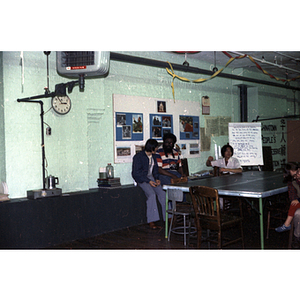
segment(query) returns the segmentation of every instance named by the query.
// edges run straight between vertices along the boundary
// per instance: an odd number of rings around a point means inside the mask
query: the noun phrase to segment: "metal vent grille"
[[[73,77],[84,76],[88,77],[97,76],[101,76],[107,73],[109,69],[110,52],[106,51],[62,51],[64,52],[56,51],[56,65],[58,74],[69,77]]]
[[[61,52],[61,66],[64,67],[68,67],[87,66],[94,65],[95,63],[95,55],[94,51],[65,51]]]

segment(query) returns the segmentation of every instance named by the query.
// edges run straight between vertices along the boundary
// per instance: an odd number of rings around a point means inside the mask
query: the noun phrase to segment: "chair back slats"
[[[242,241],[242,247],[244,248],[243,236],[242,223],[242,217],[228,216],[224,220],[224,216],[220,211],[220,205],[219,201],[218,190],[210,187],[200,186],[193,186],[189,188],[189,189],[192,200],[193,206],[195,213],[195,221],[197,228],[197,246],[199,249],[201,245],[202,233],[202,228],[217,231],[218,240],[217,243],[220,250],[222,247],[222,228],[226,226],[232,226],[235,224],[240,224],[241,233],[241,237],[238,238],[223,244],[223,246],[240,241]],[[205,239],[214,242],[209,236]]]
[[[204,186],[193,186],[195,187],[191,187],[192,198],[194,198],[194,203],[196,211],[201,215],[204,215],[212,219],[217,219],[220,213],[218,192],[216,189],[212,189]]]

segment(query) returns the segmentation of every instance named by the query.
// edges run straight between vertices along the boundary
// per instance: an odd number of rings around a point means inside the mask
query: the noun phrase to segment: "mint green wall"
[[[120,94],[172,99],[171,82],[172,78],[164,69],[124,63],[111,60],[108,75],[102,78],[85,79],[85,91],[80,93],[77,85],[69,96],[72,101],[72,109],[66,116],[60,116],[49,110],[51,106],[50,98],[44,99],[44,120],[52,129],[52,136],[45,135],[45,145],[48,175],[55,175],[60,179],[59,187],[65,192],[84,190],[97,187],[97,182],[99,167],[104,167],[110,162],[114,165],[116,177],[121,177],[121,184],[132,184],[131,171],[131,164],[114,164],[113,149],[113,111],[112,94]],[[30,103],[18,103],[16,99],[43,94],[47,84],[46,57],[42,51],[36,52],[24,52],[25,81],[22,92],[22,82],[20,60],[20,52],[16,52],[3,52],[3,79],[2,99],[0,86],[0,103],[4,103],[4,114],[5,147],[1,142],[0,150],[1,160],[1,176],[5,176],[11,198],[25,197],[27,190],[42,188],[42,164],[40,118],[40,105]],[[232,80],[217,78],[201,84],[190,83],[174,80],[176,100],[201,101],[202,96],[209,95],[211,102],[211,116],[231,116],[233,122],[239,122],[239,89]],[[250,110],[256,109],[261,117],[269,117],[273,115],[291,113],[290,90],[252,85],[256,89],[252,94],[252,101],[248,105]],[[127,54],[145,57],[182,64],[185,56],[176,56],[171,53],[149,52],[123,52]],[[54,91],[55,84],[72,80],[59,76],[56,71],[56,56],[54,51],[49,55],[50,77],[50,91]],[[189,166],[190,172],[206,169],[205,164],[208,155],[214,154],[213,148],[207,152],[202,152],[200,158],[189,159]],[[191,66],[208,69],[212,66],[208,64],[199,62],[188,59]],[[228,136],[212,137],[212,142],[221,145],[228,142]],[[179,72],[174,73],[192,79],[204,78],[208,76]],[[200,126],[204,128],[205,118],[201,114],[200,119]],[[261,75],[247,73],[243,76],[255,76],[267,79]],[[229,69],[225,71],[235,73],[235,70]]]

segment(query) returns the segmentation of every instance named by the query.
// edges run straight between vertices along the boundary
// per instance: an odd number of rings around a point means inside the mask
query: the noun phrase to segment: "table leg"
[[[259,198],[259,204],[260,220],[260,229],[261,245],[261,249],[264,249],[264,235],[263,218],[263,211],[262,198]]]
[[[165,238],[168,238],[168,190],[166,190],[166,204],[165,211],[166,209],[165,214]]]

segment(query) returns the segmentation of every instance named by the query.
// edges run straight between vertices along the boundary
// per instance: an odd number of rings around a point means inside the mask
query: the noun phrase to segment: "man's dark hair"
[[[224,145],[221,149],[221,154],[224,158],[225,154],[225,153],[227,149],[227,148],[231,148],[230,149],[232,153],[233,156],[234,151],[232,146],[228,144],[226,145]]]
[[[145,145],[145,151],[150,152],[154,151],[157,146],[158,146],[158,142],[154,139],[148,139]]]
[[[175,144],[177,140],[176,136],[174,134],[170,133],[166,133],[165,135],[164,133],[163,139],[164,143],[166,139],[171,139],[169,138],[173,139],[173,143]]]

